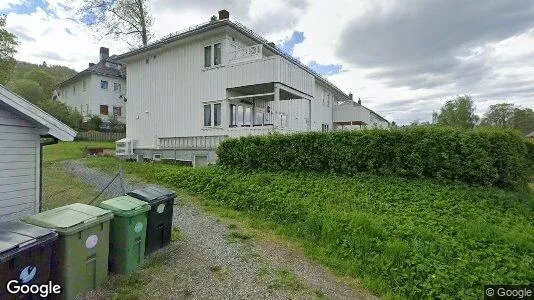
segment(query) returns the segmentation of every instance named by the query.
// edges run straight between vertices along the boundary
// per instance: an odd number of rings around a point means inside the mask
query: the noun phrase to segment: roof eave
[[[53,136],[62,141],[73,141],[77,134],[77,132],[65,124],[61,122],[43,110],[1,85],[0,86],[0,100],[10,107],[26,116],[30,119],[40,124],[48,129],[48,134]]]

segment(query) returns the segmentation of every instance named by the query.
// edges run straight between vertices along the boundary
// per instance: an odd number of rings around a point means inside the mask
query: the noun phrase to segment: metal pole
[[[120,185],[123,196],[125,193],[125,191],[123,181],[123,166],[121,163],[119,166]]]

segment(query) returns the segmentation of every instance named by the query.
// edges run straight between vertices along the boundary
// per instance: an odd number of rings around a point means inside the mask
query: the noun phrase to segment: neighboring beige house
[[[365,107],[354,102],[352,98],[329,81],[241,24],[229,20],[229,13],[223,10],[208,22],[168,36],[151,44],[115,57],[117,61],[126,65],[128,70],[126,97],[129,101],[126,116],[127,138],[117,143],[117,154],[154,159],[173,159],[192,162],[195,166],[216,161],[216,146],[225,138],[252,135],[263,135],[271,132],[288,133],[312,131],[330,131],[347,122],[355,125],[387,127],[388,122],[382,117]]]
[[[45,144],[42,139],[51,139],[53,144],[58,141],[72,141],[76,135],[76,132],[34,105],[0,85],[0,222],[15,220],[39,212],[41,208],[41,184],[42,148]]]
[[[126,99],[124,96],[126,88],[126,70],[125,66],[113,60],[113,57],[109,57],[109,48],[100,47],[100,61],[96,64],[90,63],[88,68],[59,84],[54,94],[53,98],[65,103],[81,113],[86,121],[89,116],[95,115],[99,116],[105,121],[111,116],[116,116],[119,121],[125,123],[126,105]]]

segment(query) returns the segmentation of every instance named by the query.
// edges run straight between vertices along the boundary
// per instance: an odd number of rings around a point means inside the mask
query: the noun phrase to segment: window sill
[[[223,127],[221,126],[203,126],[202,130],[223,130]]]
[[[204,67],[203,66],[202,71],[208,71],[214,69],[218,69],[224,67],[221,63],[220,65],[215,65],[208,67]]]

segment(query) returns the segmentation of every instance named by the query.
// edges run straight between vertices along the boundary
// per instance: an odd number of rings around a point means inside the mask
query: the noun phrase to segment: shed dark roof
[[[126,65],[119,63],[113,59],[117,56],[112,56],[109,58],[101,61],[76,74],[68,79],[58,84],[57,86],[61,87],[74,81],[86,74],[95,74],[104,76],[115,77],[125,79],[126,77]],[[119,68],[113,68],[111,64],[119,66]]]

